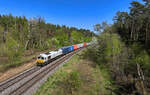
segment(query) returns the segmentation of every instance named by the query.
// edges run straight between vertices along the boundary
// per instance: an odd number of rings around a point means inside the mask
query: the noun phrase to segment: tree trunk
[[[145,81],[144,76],[144,75],[142,70],[139,64],[137,62],[137,69],[138,75],[140,79],[140,82],[142,90],[142,95],[147,95],[147,94],[144,84],[144,79]]]
[[[146,24],[146,28],[145,41],[145,45],[147,48],[148,44],[148,24]]]
[[[133,38],[134,24],[135,23],[132,23],[132,28],[130,38],[131,42]]]
[[[29,40],[28,40],[25,45],[25,50],[29,49],[27,48],[29,43]]]

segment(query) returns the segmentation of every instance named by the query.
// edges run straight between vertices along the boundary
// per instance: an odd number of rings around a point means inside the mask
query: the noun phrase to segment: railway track
[[[30,88],[39,81],[45,76],[49,74],[49,72],[51,72],[62,63],[66,60],[68,59],[76,53],[82,49],[78,49],[80,50],[74,51],[72,52],[63,56],[58,59],[53,61],[52,63],[47,65],[47,66],[40,68],[42,67],[38,67],[36,66],[18,75],[17,76],[10,79],[1,83],[0,84],[0,95],[22,95],[26,92],[27,92],[29,88]]]
[[[41,68],[39,67],[36,66],[32,67],[32,68],[27,70],[20,74],[5,81],[1,83],[0,84],[0,92],[4,91],[4,90],[17,82],[26,77],[34,72],[35,72]]]

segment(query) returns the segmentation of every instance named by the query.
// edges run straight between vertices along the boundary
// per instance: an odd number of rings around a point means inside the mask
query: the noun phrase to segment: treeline
[[[120,40],[122,40],[122,39],[119,35],[111,31],[107,32],[105,31],[98,37],[97,44],[93,46],[93,47],[86,51],[83,57],[95,63],[95,66],[93,65],[95,67],[99,67],[102,72],[103,75],[108,76],[109,81],[107,83],[104,87],[106,90],[106,91],[110,93],[110,95],[149,95],[150,93],[150,73],[149,75],[150,69],[150,57],[147,53],[143,48],[136,44],[134,44],[130,46],[126,46],[126,44]]]
[[[150,30],[149,32],[150,28],[150,1],[148,0],[142,0],[144,1],[142,5],[140,2],[136,1],[131,2],[131,7],[129,7],[130,11],[129,13],[127,12],[117,12],[117,14],[114,18],[114,27],[116,28],[116,32],[122,37],[123,41],[124,41],[128,44],[138,43],[142,45],[148,50],[149,48],[150,50]]]
[[[150,74],[147,72],[150,72],[150,55],[149,57],[150,51],[150,8],[150,1],[148,0],[143,0],[143,3],[141,3],[137,1],[133,1],[131,2],[131,6],[128,8],[130,9],[129,13],[127,12],[117,12],[117,14],[114,18],[114,24],[112,25],[112,29],[113,27],[115,33],[119,34],[123,42],[125,42],[126,48],[127,50],[122,52],[126,52],[127,57],[124,57],[125,60],[126,58],[126,62],[124,61],[121,62],[125,62],[124,66],[120,66],[123,70],[120,70],[120,73],[122,71],[126,74],[120,74],[121,75],[114,74],[117,76],[123,76],[128,78],[128,82],[124,80],[120,81],[123,83],[118,83],[116,84],[120,86],[118,92],[123,92],[127,94],[131,94],[148,95],[150,94]],[[123,68],[126,66],[126,69]],[[119,60],[118,57],[117,60]]]
[[[106,86],[106,89],[112,93],[119,95],[149,95],[150,93],[150,73],[149,75],[150,69],[150,17],[150,1],[148,0],[143,0],[143,4],[142,4],[137,1],[132,1],[131,3],[131,7],[129,7],[130,11],[128,12],[117,12],[117,14],[114,18],[114,24],[110,25],[108,25],[105,21],[104,23],[95,25],[95,30],[100,32],[96,46],[94,46],[95,48],[90,49],[86,52],[84,56],[90,60],[96,63],[100,68],[101,69],[108,73],[109,73],[110,78],[110,82],[108,86]]]
[[[7,57],[8,57],[9,63],[16,63],[16,60],[19,59],[24,52],[24,51],[29,50],[35,50],[33,49],[44,50],[54,48],[60,48],[60,47],[69,45],[83,42],[87,42],[91,41],[92,37],[95,34],[90,31],[91,30],[82,29],[78,29],[74,27],[68,27],[64,25],[60,26],[61,25],[55,25],[50,23],[46,23],[44,19],[45,18],[40,17],[28,19],[24,16],[13,16],[11,14],[7,15],[0,15],[0,56]]]

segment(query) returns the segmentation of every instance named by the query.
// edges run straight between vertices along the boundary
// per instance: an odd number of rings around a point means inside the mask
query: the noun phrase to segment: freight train
[[[82,43],[74,45],[63,47],[55,51],[47,52],[49,53],[40,54],[37,59],[36,64],[38,66],[44,66],[50,63],[54,60],[61,56],[62,56],[73,51],[77,50],[77,49],[85,47],[91,44],[92,43],[88,43],[84,42],[85,43]]]

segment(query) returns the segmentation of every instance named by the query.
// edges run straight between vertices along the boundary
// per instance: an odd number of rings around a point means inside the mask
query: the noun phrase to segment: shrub
[[[73,91],[75,91],[79,90],[81,86],[81,82],[80,77],[78,72],[71,72],[68,76],[68,78],[67,76],[64,82],[65,88],[66,93],[73,93]]]
[[[12,66],[12,64],[16,65],[14,64],[19,65],[19,63],[21,59],[21,55],[23,54],[24,50],[24,48],[17,43],[13,38],[9,37],[8,36],[6,43],[7,48],[6,46],[7,49],[6,50],[8,57],[9,62]]]

